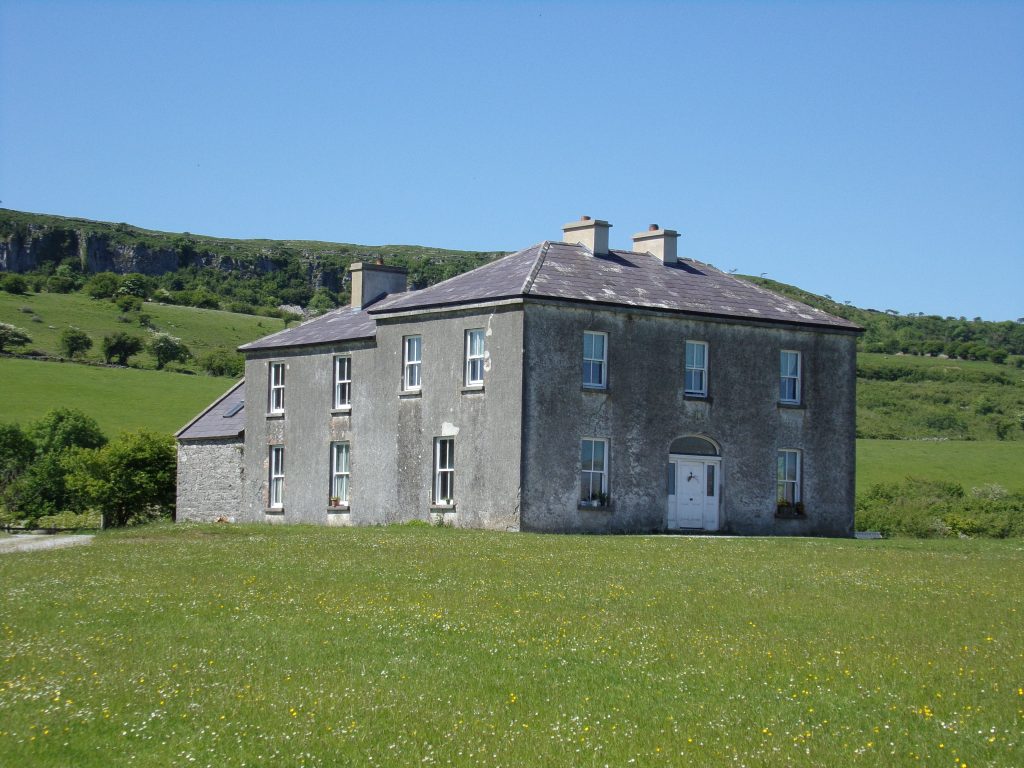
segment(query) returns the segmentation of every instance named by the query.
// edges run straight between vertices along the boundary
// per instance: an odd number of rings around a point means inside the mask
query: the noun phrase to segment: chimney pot
[[[633,236],[634,251],[641,253],[645,252],[659,259],[664,264],[675,264],[677,260],[677,241],[679,237],[678,232],[668,229],[661,229],[656,225],[651,225],[647,231],[638,233]]]
[[[611,226],[606,220],[593,219],[589,216],[583,216],[580,220],[568,223],[562,227],[564,241],[570,243],[579,243],[585,246],[595,255],[607,255],[609,251],[608,244],[608,233]]]

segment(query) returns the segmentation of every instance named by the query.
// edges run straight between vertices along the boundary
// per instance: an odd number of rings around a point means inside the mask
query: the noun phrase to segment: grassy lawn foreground
[[[343,529],[259,526],[160,526],[99,535],[90,547],[1,556],[0,764],[33,766],[320,765],[895,765],[1020,766],[1024,761],[1024,547],[1020,541],[915,541],[542,536],[407,527]]]

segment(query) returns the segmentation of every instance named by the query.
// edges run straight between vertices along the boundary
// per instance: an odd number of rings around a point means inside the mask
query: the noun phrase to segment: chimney
[[[608,245],[610,224],[606,221],[600,220],[593,220],[588,216],[582,216],[580,220],[563,225],[563,241],[571,243],[580,243],[589,249],[595,255],[607,255],[609,251]]]
[[[351,275],[351,307],[358,309],[362,309],[389,294],[405,292],[407,285],[407,272],[404,268],[384,266],[383,259],[379,258],[373,263],[353,262],[349,268]]]
[[[634,251],[641,253],[646,252],[662,261],[665,265],[677,263],[677,240],[680,234],[673,230],[659,228],[657,224],[651,224],[647,231],[633,235]]]

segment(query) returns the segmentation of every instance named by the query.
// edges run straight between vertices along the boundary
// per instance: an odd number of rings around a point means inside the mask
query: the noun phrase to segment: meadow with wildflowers
[[[848,765],[1021,766],[1024,759],[1024,542],[1017,540],[830,540],[782,538],[545,536],[417,527],[334,529],[297,526],[157,525],[101,533],[89,547],[0,556],[0,766],[218,766],[450,765],[463,766],[843,766]]]

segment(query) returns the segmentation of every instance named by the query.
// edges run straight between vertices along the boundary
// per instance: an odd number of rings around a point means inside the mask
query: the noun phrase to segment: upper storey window
[[[608,337],[606,333],[585,331],[583,335],[583,355],[582,386],[590,388],[607,388],[607,361]]]
[[[790,404],[799,404],[801,400],[801,385],[802,367],[801,352],[782,349],[780,356],[779,398],[781,403]]]
[[[269,386],[268,409],[269,413],[274,414],[280,414],[284,413],[285,400],[285,365],[282,361],[269,364]]]
[[[685,385],[684,394],[699,397],[707,397],[707,352],[708,346],[706,342],[694,341],[687,341],[685,348]]]
[[[402,383],[404,391],[419,391],[422,386],[421,376],[422,356],[422,336],[408,336],[403,338],[403,378]]]
[[[472,329],[466,331],[465,344],[465,386],[482,386],[484,382],[484,353],[485,333],[484,329]]]
[[[348,410],[351,406],[351,357],[346,355],[334,357],[334,385],[333,408],[337,410]]]

